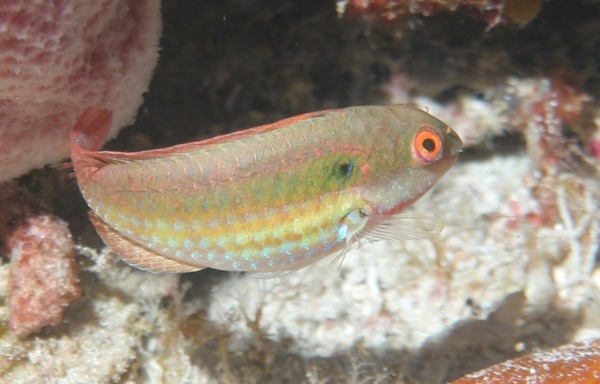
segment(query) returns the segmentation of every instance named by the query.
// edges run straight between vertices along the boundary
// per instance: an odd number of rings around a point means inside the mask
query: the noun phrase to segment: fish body
[[[186,272],[209,268],[231,271],[267,272],[297,269],[334,252],[348,250],[351,244],[362,237],[374,239],[390,237],[377,231],[431,188],[456,160],[462,143],[452,129],[424,111],[405,105],[356,107],[306,114],[272,124],[202,141],[168,148],[132,153],[96,151],[103,141],[103,132],[110,122],[110,112],[97,109],[87,110],[72,131],[72,160],[80,190],[92,211],[90,216],[102,238],[130,264],[154,272]]]

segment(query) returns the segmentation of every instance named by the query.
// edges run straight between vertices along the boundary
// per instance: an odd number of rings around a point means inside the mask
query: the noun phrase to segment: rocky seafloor
[[[78,253],[80,298],[68,306],[61,323],[28,335],[14,336],[8,327],[12,263],[7,260],[0,267],[0,319],[6,323],[0,335],[0,378],[1,382],[250,383],[443,383],[510,358],[573,342],[600,337],[600,275],[597,269],[600,238],[600,3],[594,0],[533,2],[529,9],[520,1],[456,2],[456,6],[431,8],[434,1],[414,1],[408,13],[394,1],[350,2],[249,2],[234,0],[202,3],[178,0],[162,3],[163,31],[159,64],[134,126],[125,130],[108,148],[131,151],[168,146],[262,124],[309,111],[367,104],[416,103],[452,126],[462,137],[466,147],[458,162],[427,196],[410,209],[411,215],[436,218],[445,228],[437,239],[368,244],[347,254],[339,269],[325,261],[303,270],[270,279],[208,270],[182,276],[149,274],[128,266],[102,244],[86,217],[87,208],[67,170],[50,168],[35,171],[13,182],[46,207],[35,211],[50,212],[68,222]],[[28,244],[11,243],[2,250],[8,254]]]

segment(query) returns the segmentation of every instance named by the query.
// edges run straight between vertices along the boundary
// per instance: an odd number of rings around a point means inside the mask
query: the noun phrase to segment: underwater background
[[[142,73],[133,98],[124,91],[134,89],[120,77],[111,80],[114,93],[99,91],[106,99],[91,99],[98,76],[92,76],[54,97],[75,101],[43,109],[74,111],[93,100],[131,100],[121,126],[133,122],[105,147],[112,150],[135,151],[171,146],[252,127],[307,112],[358,105],[409,103],[422,107],[457,131],[465,145],[458,162],[426,196],[409,210],[411,215],[435,218],[445,226],[439,238],[368,244],[347,254],[340,268],[324,263],[269,279],[209,270],[183,275],[154,275],[126,266],[103,244],[87,218],[88,209],[68,171],[52,165],[21,174],[50,160],[28,164],[16,175],[14,163],[0,162],[0,170],[12,179],[0,185],[0,321],[0,381],[10,383],[385,383],[447,383],[464,375],[533,352],[600,337],[600,274],[598,267],[600,229],[600,1],[588,0],[454,0],[202,1],[148,1],[143,19],[153,21],[148,33],[106,24],[114,34],[128,30],[131,36],[154,38],[148,57],[130,68],[133,74]],[[30,119],[16,117],[0,129],[0,148],[21,161],[44,146],[26,147],[42,130],[24,130]],[[38,97],[9,110],[15,94],[0,70],[2,113],[29,117]],[[143,45],[127,40],[116,59],[107,60],[107,73],[115,73],[140,57]],[[0,61],[2,71],[17,63]],[[129,26],[138,19],[126,18],[123,24]],[[600,359],[599,346],[592,355]]]

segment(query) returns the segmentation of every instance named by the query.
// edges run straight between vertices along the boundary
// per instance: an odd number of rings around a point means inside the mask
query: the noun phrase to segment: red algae
[[[386,22],[399,21],[415,15],[430,16],[443,12],[453,12],[459,9],[475,19],[483,21],[491,27],[500,24],[512,23],[522,25],[526,24],[534,19],[541,10],[542,6],[542,0],[483,0],[479,1],[463,0],[412,0],[408,1],[388,0],[346,0],[338,2],[338,12],[352,17],[363,16],[375,18]]]
[[[593,98],[584,91],[573,76],[569,76],[565,74],[555,74],[545,79],[534,81],[529,91],[521,95],[520,103],[516,103],[516,108],[510,122],[525,136],[529,153],[539,169],[546,174],[556,173],[560,169],[575,169],[582,168],[592,172],[595,167],[592,160],[593,152],[585,153],[576,140],[580,140],[584,146],[592,141],[596,126],[587,120],[590,114],[586,112],[586,108],[590,106]]]
[[[60,324],[66,307],[80,296],[81,291],[77,282],[77,271],[75,246],[66,222],[55,216],[36,202],[35,198],[14,183],[7,183],[0,191],[0,242],[3,246],[3,253],[11,264],[8,286],[9,316],[9,329],[14,335],[24,336],[48,326]]]

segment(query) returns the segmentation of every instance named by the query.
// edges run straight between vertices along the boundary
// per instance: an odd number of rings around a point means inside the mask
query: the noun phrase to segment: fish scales
[[[455,160],[460,141],[456,135],[440,121],[415,108],[404,106],[356,107],[314,114],[251,130],[246,133],[175,147],[170,150],[145,151],[137,155],[112,152],[90,152],[73,145],[73,161],[80,188],[90,207],[100,221],[94,221],[103,238],[118,242],[120,251],[131,249],[150,258],[163,258],[185,266],[208,267],[226,270],[270,271],[300,267],[313,260],[346,247],[371,219],[408,204],[420,197]],[[415,134],[424,129],[431,131],[447,142],[447,155],[435,164],[419,164],[412,147]],[[129,261],[143,268],[144,263]],[[424,173],[425,165],[433,170]],[[146,269],[161,271],[154,267]]]

